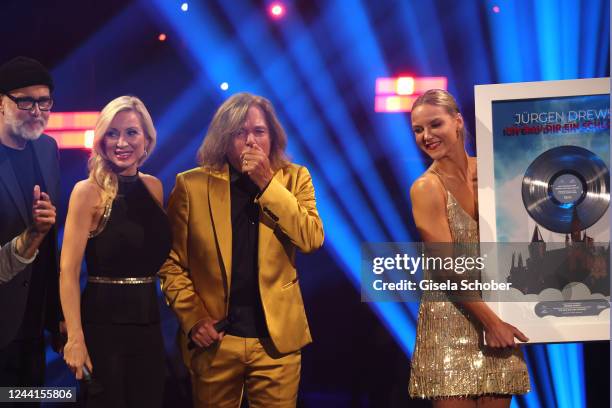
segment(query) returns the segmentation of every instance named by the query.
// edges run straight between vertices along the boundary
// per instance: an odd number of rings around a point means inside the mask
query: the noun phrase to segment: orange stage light
[[[93,146],[93,131],[99,112],[52,112],[49,119],[45,133],[53,137],[57,142],[60,149],[91,149]]]

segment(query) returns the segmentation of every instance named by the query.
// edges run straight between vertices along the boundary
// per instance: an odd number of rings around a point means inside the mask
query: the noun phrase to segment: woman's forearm
[[[68,336],[68,339],[76,339],[74,340],[84,339],[81,320],[80,305],[80,286],[78,280],[78,274],[74,277],[62,272],[60,275],[60,299],[65,319]]]

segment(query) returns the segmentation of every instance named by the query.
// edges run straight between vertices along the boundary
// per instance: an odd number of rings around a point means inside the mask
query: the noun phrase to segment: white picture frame
[[[544,98],[565,98],[575,96],[581,96],[610,94],[610,78],[605,78],[587,79],[484,85],[475,86],[475,120],[478,173],[479,229],[481,242],[498,242],[499,235],[496,199],[494,143],[493,103],[500,101],[540,100]],[[608,308],[596,316],[569,316],[557,317],[553,316],[537,317],[534,310],[535,302],[530,302],[526,296],[522,301],[486,301],[501,319],[517,327],[530,339],[529,343],[547,343],[610,340],[610,297],[607,296]],[[609,208],[605,225],[599,228],[597,241],[610,242]],[[516,206],[523,206],[520,188],[516,194],[504,197]],[[528,242],[527,238],[516,241],[510,240],[504,242]],[[495,254],[491,254],[490,261],[494,263],[496,259]]]

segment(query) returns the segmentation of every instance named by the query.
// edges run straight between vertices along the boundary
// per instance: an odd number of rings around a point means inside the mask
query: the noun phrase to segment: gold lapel
[[[261,208],[260,209],[259,233],[258,238],[258,264],[261,268],[262,261],[267,258],[265,258],[266,250],[275,228],[276,224],[270,217],[263,212]],[[274,175],[273,179],[283,184],[283,170],[279,169]]]
[[[227,279],[227,289],[229,294],[231,281],[232,255],[232,239],[231,216],[230,190],[229,175],[229,168],[226,163],[222,170],[218,172],[211,172],[209,178],[208,194],[209,206],[211,212],[214,232],[216,237],[217,245],[220,251]]]

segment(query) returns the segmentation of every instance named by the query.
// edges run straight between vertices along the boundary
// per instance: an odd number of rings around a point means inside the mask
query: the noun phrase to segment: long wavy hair
[[[448,91],[440,89],[430,89],[416,99],[412,106],[412,110],[421,105],[429,105],[438,106],[444,108],[448,114],[454,117],[458,114],[461,115],[458,105],[455,99]],[[465,124],[459,129],[459,133],[461,140],[465,141],[465,135],[466,133]]]
[[[115,198],[117,194],[118,186],[118,178],[113,166],[105,151],[105,135],[112,121],[119,112],[128,111],[133,111],[138,115],[146,138],[148,143],[145,149],[146,153],[138,162],[139,167],[148,158],[154,149],[156,144],[156,133],[151,116],[142,101],[138,98],[134,96],[120,96],[107,104],[102,110],[97,120],[94,130],[94,135],[93,148],[88,162],[89,174],[89,179],[98,185],[102,191],[102,203],[106,202]]]
[[[287,143],[287,136],[277,117],[271,102],[266,98],[248,93],[237,93],[225,101],[218,109],[213,118],[197,154],[198,163],[203,167],[220,171],[227,161],[227,154],[231,146],[233,135],[244,125],[249,107],[256,106],[263,111],[270,134],[271,142],[269,159],[271,167],[275,171],[285,167],[290,163],[285,151]]]

